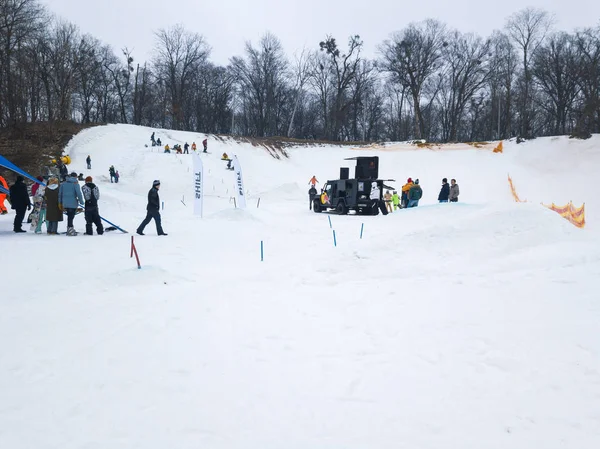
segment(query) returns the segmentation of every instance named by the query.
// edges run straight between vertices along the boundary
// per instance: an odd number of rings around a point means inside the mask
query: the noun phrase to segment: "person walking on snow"
[[[417,207],[418,207],[418,203],[422,196],[422,190],[419,184],[419,180],[417,179],[416,179],[413,186],[410,189],[408,195],[408,208]]]
[[[207,139],[204,139],[202,143],[203,143],[203,149],[204,147],[203,152],[206,153],[207,153]]]
[[[318,179],[317,181],[316,176],[314,176],[310,179],[309,184],[310,185],[312,185],[312,187],[315,187],[317,183],[318,185]]]
[[[110,181],[112,183],[114,182],[115,174],[115,170],[114,166],[111,165],[109,169]]]
[[[148,194],[147,215],[136,231],[138,235],[145,235],[143,232],[145,228],[153,218],[155,221],[158,235],[168,235],[162,230],[160,211],[160,200],[159,196],[160,182],[159,180],[154,180],[153,185]]]
[[[392,203],[392,195],[389,190],[387,190],[385,196],[384,194],[384,199],[387,211],[390,213],[393,212]]]
[[[0,215],[4,215],[8,214],[8,211],[5,206],[4,202],[8,196],[4,193],[0,192]],[[9,190],[8,184],[7,183],[5,179],[1,176],[0,177],[0,185],[5,188],[3,189]]]
[[[119,170],[115,171],[114,177],[115,179],[115,183],[118,183],[119,181],[120,175],[118,171]]]
[[[449,199],[450,187],[447,181],[447,178],[443,178],[442,182],[442,186],[440,192],[438,196],[438,201],[441,203],[447,203]]]
[[[103,234],[104,230],[101,219],[99,214],[98,203],[100,196],[98,187],[93,182],[93,178],[89,176],[85,178],[85,184],[82,188],[82,192],[85,202],[86,235],[93,235],[93,229],[92,225],[95,224],[98,236]]]
[[[58,222],[63,222],[63,214],[59,206],[59,182],[57,177],[51,177],[45,190],[44,196],[46,204],[47,233],[50,235],[54,235],[58,234]]]
[[[189,144],[186,142],[184,146],[184,152],[182,153],[186,154],[189,154]]]
[[[87,168],[89,171],[92,167],[91,166],[91,157],[89,154],[86,159],[87,167]]]
[[[400,198],[397,191],[394,190],[393,192],[392,199],[394,211],[396,211],[400,206]]]
[[[312,210],[312,206],[315,198],[317,197],[318,193],[316,188],[314,187],[316,186],[311,186],[308,193],[309,193],[309,210]]]
[[[458,184],[456,184],[456,180],[452,178],[451,183],[451,185],[449,191],[449,201],[452,202],[458,202],[458,197],[460,193]]]
[[[77,174],[73,172],[59,187],[59,209],[67,211],[67,236],[73,236],[77,235],[73,223],[76,212],[79,205],[84,203],[84,201],[81,189],[77,180]]]
[[[22,175],[18,175],[15,183],[10,188],[11,208],[16,211],[13,230],[16,233],[23,233],[27,231],[22,229],[22,223],[25,216],[26,210],[31,210],[31,201]]]

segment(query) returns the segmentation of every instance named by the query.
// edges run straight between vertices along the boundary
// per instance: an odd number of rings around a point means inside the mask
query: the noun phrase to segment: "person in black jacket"
[[[160,187],[160,181],[156,179],[153,183],[153,187],[149,190],[148,196],[147,215],[136,231],[140,235],[144,235],[143,231],[146,226],[153,218],[155,221],[158,235],[168,235],[162,230],[160,211],[160,200],[158,191]]]
[[[315,198],[316,198],[318,193],[315,187],[313,186],[312,185],[308,192],[309,194],[309,210],[312,210],[312,206]]]
[[[86,232],[87,235],[93,235],[93,224],[96,224],[97,235],[103,235],[104,230],[101,219],[99,214],[98,203],[100,196],[98,187],[93,182],[93,178],[89,176],[84,179],[86,183],[82,188],[82,192],[85,202],[85,210]]]
[[[438,199],[440,203],[447,203],[449,198],[450,188],[450,187],[447,181],[447,178],[443,178],[441,190],[439,194]]]
[[[26,210],[31,210],[31,201],[27,190],[27,186],[25,185],[23,176],[18,175],[14,184],[9,188],[11,203],[11,208],[15,210],[16,214],[14,221],[14,233],[22,233],[27,231],[22,229],[22,223],[25,216]]]

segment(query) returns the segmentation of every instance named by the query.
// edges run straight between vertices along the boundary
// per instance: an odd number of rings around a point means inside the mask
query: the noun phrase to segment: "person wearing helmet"
[[[392,197],[393,209],[395,212],[400,206],[400,198],[397,191],[395,190],[394,189]]]

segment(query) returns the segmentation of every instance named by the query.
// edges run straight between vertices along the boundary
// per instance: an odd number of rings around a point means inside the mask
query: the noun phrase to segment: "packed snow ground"
[[[0,448],[22,449],[307,448],[600,448],[600,296],[596,287],[600,274],[600,203],[595,187],[600,167],[600,136],[580,143],[566,138],[542,139],[518,145],[507,141],[504,154],[472,149],[415,150],[400,144],[382,151],[329,148],[291,148],[289,159],[276,160],[261,148],[209,139],[209,154],[204,154],[207,194],[203,218],[192,216],[192,156],[167,154],[145,146],[153,130],[120,124],[84,130],[67,147],[74,171],[91,174],[101,190],[100,214],[133,233],[145,215],[146,195],[154,179],[161,179],[162,221],[168,237],[156,237],[153,222],[136,241],[143,268],[139,271],[129,256],[130,236],[114,232],[99,236],[68,237],[11,233],[13,214],[0,217],[0,249],[4,260],[0,308]],[[308,211],[307,182],[313,174],[321,181],[337,178],[345,157],[379,154],[381,178],[395,178],[398,189],[408,176],[420,179],[425,194],[419,208],[376,217],[330,216],[339,243],[335,248],[327,215]],[[239,157],[249,198],[247,210],[233,209],[234,178],[220,158],[223,151]],[[565,203],[586,204],[588,226],[582,231],[538,203]],[[436,205],[441,177],[456,178],[461,189],[460,204]],[[157,130],[163,143],[202,143],[202,134]],[[510,173],[520,196],[530,203],[513,203],[506,174]],[[107,168],[112,164],[122,174],[119,184],[110,184]],[[85,171],[85,157],[91,154],[93,170]],[[265,261],[260,263],[260,240],[265,242]],[[76,229],[84,231],[83,216],[76,217]]]

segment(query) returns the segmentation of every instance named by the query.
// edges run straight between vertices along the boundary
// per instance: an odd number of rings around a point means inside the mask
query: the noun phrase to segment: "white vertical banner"
[[[246,209],[246,203],[242,173],[242,169],[237,156],[234,155],[233,160],[233,165],[235,173],[235,181],[236,195],[237,207],[242,209]]]
[[[194,178],[194,214],[202,217],[203,213],[203,208],[204,190],[203,185],[204,181],[203,164],[201,157],[198,153],[194,153],[193,156],[194,160],[193,164]]]

